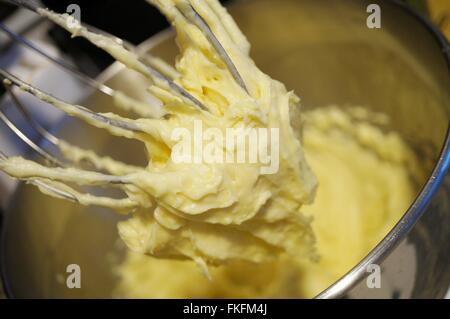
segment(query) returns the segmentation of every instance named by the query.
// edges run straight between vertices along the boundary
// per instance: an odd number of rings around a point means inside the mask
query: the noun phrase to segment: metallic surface
[[[447,171],[450,163],[449,135],[450,103],[449,47],[434,29],[395,1],[376,1],[382,7],[382,28],[378,30],[366,28],[367,6],[374,1],[306,0],[268,0],[243,0],[235,3],[230,10],[252,44],[252,57],[265,72],[280,80],[302,97],[302,104],[305,109],[335,104],[342,105],[359,105],[389,114],[392,119],[391,128],[401,133],[418,154],[428,172],[429,179],[416,181],[420,192],[407,213],[387,237],[359,264],[344,277],[317,297],[323,298],[352,297],[436,298],[444,296],[450,284],[450,176]],[[115,225],[119,217],[104,209],[83,207],[47,197],[31,187],[23,185],[17,191],[6,214],[3,223],[1,254],[2,272],[8,295],[12,297],[111,297],[116,279],[111,265],[120,260],[123,250],[116,243],[117,236]],[[144,162],[145,156],[139,143],[114,139],[100,130],[91,128],[75,120],[67,120],[56,130],[58,135],[80,144],[135,164]],[[142,93],[148,84],[144,78],[115,64],[99,79],[114,88],[119,88],[137,98],[143,98]],[[142,47],[172,62],[176,52],[171,33],[165,32],[147,41]],[[66,267],[70,264],[80,264],[82,271],[82,289],[68,289],[65,284]],[[369,289],[366,284],[367,266],[378,263],[382,270],[382,285],[380,289]],[[98,111],[110,110],[108,97],[95,93],[85,104]]]

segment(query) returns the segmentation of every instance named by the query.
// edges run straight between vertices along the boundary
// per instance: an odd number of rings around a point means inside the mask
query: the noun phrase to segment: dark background
[[[164,17],[160,14],[158,10],[143,0],[41,0],[45,5],[57,12],[66,12],[68,4],[78,4],[81,8],[81,19],[82,21],[136,44],[140,43],[156,33],[168,27],[169,25]],[[49,30],[49,34],[54,43],[59,47],[59,49],[72,58],[72,59],[82,71],[94,77],[106,67],[114,61],[110,56],[81,38],[71,39],[69,33],[59,27],[55,26]],[[6,17],[14,10],[14,6],[4,4],[0,2],[0,20]],[[230,2],[227,0],[221,0],[222,3]]]

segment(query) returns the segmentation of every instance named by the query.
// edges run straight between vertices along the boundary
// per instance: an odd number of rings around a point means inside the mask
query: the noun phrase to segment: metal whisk
[[[0,109],[0,118],[15,134],[38,154],[54,169],[77,168],[84,174],[95,177],[97,186],[126,185],[130,183],[126,173],[132,172],[135,167],[116,161],[110,158],[98,156],[91,151],[82,149],[58,138],[43,127],[35,120],[13,89],[15,87],[61,109],[70,115],[79,117],[93,125],[102,128],[120,130],[130,135],[144,133],[144,129],[133,121],[125,118],[95,112],[81,105],[72,105],[29,84],[4,69],[0,69],[0,75],[3,79],[3,84],[13,103],[28,124],[44,139],[59,150],[61,156],[57,156],[35,143]],[[178,75],[175,69],[158,58],[146,53],[139,52],[136,47],[124,40],[85,24],[78,21],[77,36],[84,37],[109,53],[117,60],[129,65],[134,70],[149,78],[155,86],[170,92],[199,112],[211,114],[210,109],[175,81]],[[247,86],[230,57],[206,21],[187,0],[175,5],[175,9],[188,21],[200,30],[219,56],[236,82],[245,92],[249,94]],[[24,37],[13,32],[4,25],[0,23],[0,29],[14,41],[30,49],[49,60],[73,75],[93,89],[113,98],[119,94],[126,99],[127,103],[136,106],[139,102],[116,90],[87,76],[65,61],[55,58]],[[65,184],[73,182],[69,176],[65,176],[64,183],[40,177],[27,176],[24,180],[40,188],[44,191],[71,201],[78,201],[78,192]],[[67,16],[57,15],[50,11],[40,7],[32,1],[22,0],[0,0],[28,9],[56,23],[70,32],[66,22]],[[103,198],[88,194],[92,203],[102,206],[106,199],[109,201],[108,207],[115,206],[123,208],[134,208],[139,204],[129,198],[117,199]],[[65,155],[64,149],[76,150],[80,156],[74,160]],[[142,117],[148,117],[140,106],[132,109]],[[95,37],[103,43],[114,45],[114,50],[107,46],[91,40]],[[82,168],[83,162],[88,164],[96,170],[87,170]],[[0,151],[0,161],[8,159],[7,155]],[[113,169],[107,163],[112,164],[117,168]]]

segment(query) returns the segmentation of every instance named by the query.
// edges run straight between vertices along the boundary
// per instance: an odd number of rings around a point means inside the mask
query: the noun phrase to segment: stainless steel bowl
[[[331,104],[346,105],[361,105],[372,110],[385,112],[392,117],[392,129],[400,132],[418,154],[430,178],[419,182],[421,191],[401,220],[379,245],[346,275],[318,296],[322,298],[347,297],[443,297],[450,283],[450,176],[447,172],[450,162],[449,134],[450,102],[449,46],[442,36],[428,23],[396,1],[378,1],[382,11],[382,28],[377,31],[366,27],[367,7],[372,1],[310,0],[247,0],[236,2],[231,8],[232,13],[252,43],[252,56],[263,70],[296,91],[302,97],[304,108],[313,108]],[[4,217],[1,247],[1,258],[3,279],[8,295],[12,297],[110,297],[116,280],[111,270],[111,255],[120,258],[120,251],[115,244],[117,237],[115,225],[119,217],[108,211],[96,208],[86,208],[44,196],[29,186],[20,185]],[[137,163],[144,161],[141,148],[135,143],[117,140],[100,131],[71,120],[66,120],[57,130],[59,135],[83,145],[104,151],[120,159]],[[147,84],[144,79],[114,63],[100,79],[137,97]],[[141,46],[172,62],[176,52],[172,32],[163,32]],[[68,264],[81,265],[83,282],[81,289],[69,289],[58,281],[58,275],[64,275]],[[369,264],[380,264],[383,272],[381,289],[369,289],[365,283]],[[84,103],[98,110],[108,110],[108,99],[94,94]]]

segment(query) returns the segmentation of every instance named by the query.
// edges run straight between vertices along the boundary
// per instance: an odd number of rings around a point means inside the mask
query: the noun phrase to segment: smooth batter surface
[[[318,251],[320,258],[318,262],[304,261],[299,263],[286,256],[274,262],[256,264],[239,262],[211,269],[212,280],[208,281],[198,270],[193,263],[187,262],[157,260],[130,253],[117,270],[119,276],[118,295],[123,297],[144,298],[175,298],[224,297],[248,298],[257,297],[313,297],[333,283],[359,262],[387,233],[397,222],[413,200],[416,192],[411,173],[417,174],[416,160],[410,149],[396,133],[384,132],[376,125],[367,121],[378,117],[359,108],[343,111],[336,107],[329,107],[307,112],[305,116],[304,139],[306,156],[318,178],[319,184],[316,199],[312,205],[304,206],[305,212],[314,218],[312,224],[317,240]],[[377,115],[382,120],[384,116]]]

